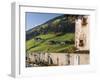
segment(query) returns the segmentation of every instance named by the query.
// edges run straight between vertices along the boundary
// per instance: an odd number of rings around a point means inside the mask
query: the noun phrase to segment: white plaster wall
[[[88,24],[84,26],[82,26],[82,19],[77,19],[75,22],[75,46],[80,50],[89,50],[89,32],[90,34],[89,30],[89,26],[90,28],[89,23],[89,15],[87,18],[87,22]],[[83,39],[85,44],[83,44],[85,45],[81,47],[80,45],[79,47],[79,42],[80,38],[83,38],[83,33],[85,35],[85,39]]]

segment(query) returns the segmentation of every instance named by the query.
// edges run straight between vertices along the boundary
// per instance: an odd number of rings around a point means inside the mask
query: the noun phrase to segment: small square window
[[[84,46],[84,44],[83,40],[79,40],[79,46],[82,47]]]
[[[86,26],[87,24],[87,18],[83,17],[82,20],[82,26]]]

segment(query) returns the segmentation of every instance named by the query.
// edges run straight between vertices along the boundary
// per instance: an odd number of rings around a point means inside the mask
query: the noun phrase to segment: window
[[[84,46],[84,44],[83,40],[79,40],[79,46],[82,47]]]
[[[82,20],[82,26],[86,26],[87,24],[87,17],[83,17]]]

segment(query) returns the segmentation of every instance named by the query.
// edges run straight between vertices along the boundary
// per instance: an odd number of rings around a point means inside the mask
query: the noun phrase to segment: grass
[[[35,40],[34,39],[34,38],[30,40],[26,41],[26,48],[27,52],[41,52],[39,51],[46,52],[59,53],[63,53],[73,51],[74,49],[74,44],[67,44],[63,45],[59,44],[48,44],[48,41],[52,41],[50,40],[62,42],[63,41],[67,41],[65,40],[69,41],[74,40],[75,36],[74,33],[68,33],[58,36],[54,35],[56,34],[51,33],[49,34],[36,36],[42,38],[43,40],[44,41],[39,41],[39,42]]]

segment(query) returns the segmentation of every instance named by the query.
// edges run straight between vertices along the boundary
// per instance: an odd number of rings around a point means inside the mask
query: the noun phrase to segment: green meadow
[[[33,52],[43,52],[58,53],[63,53],[70,52],[74,52],[75,49],[74,44],[74,40],[75,36],[74,33],[69,33],[63,34],[59,36],[55,35],[57,34],[51,33],[49,34],[45,34],[44,36],[44,34],[36,36],[35,38],[34,37],[31,39],[26,41],[26,50],[28,53]],[[36,40],[35,39],[36,38],[42,39],[40,41]]]

